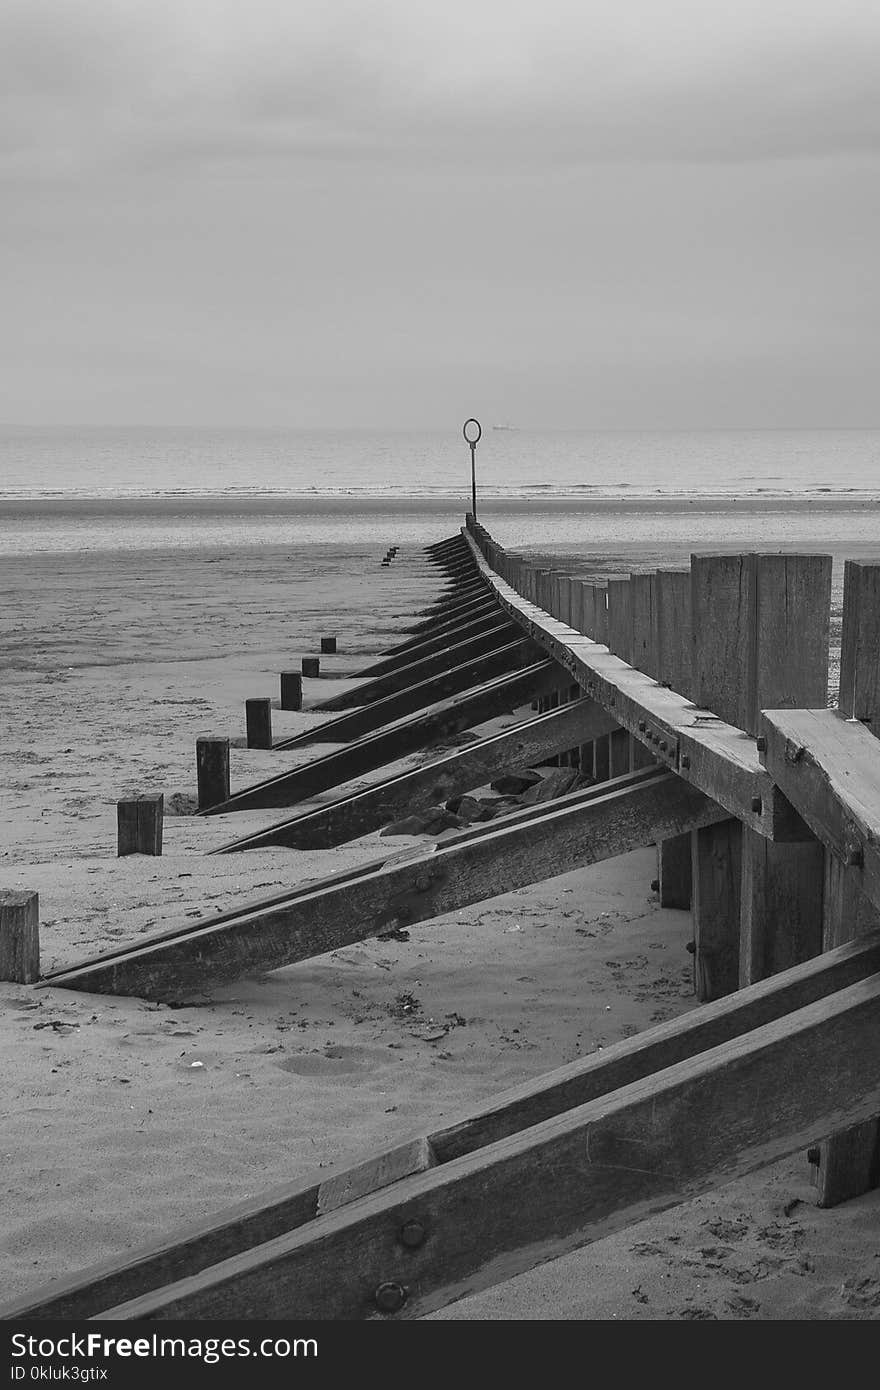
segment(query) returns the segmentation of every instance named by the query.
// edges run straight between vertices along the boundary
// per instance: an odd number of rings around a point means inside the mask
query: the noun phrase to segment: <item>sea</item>
[[[503,545],[527,552],[597,555],[639,553],[647,563],[662,563],[695,549],[830,549],[837,555],[875,554],[880,544],[880,429],[740,430],[657,432],[536,430],[488,422],[472,455],[459,424],[434,431],[164,428],[0,427],[0,556],[147,549],[426,543],[457,531],[476,496],[478,518]]]

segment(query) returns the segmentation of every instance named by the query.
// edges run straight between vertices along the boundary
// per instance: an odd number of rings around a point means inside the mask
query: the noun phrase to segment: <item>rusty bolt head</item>
[[[645,732],[647,726],[645,720],[642,719],[638,721],[638,730],[641,732]]]
[[[658,892],[660,887],[659,879],[655,879],[651,881],[650,887],[652,892]]]
[[[808,1148],[806,1156],[809,1164],[816,1166],[820,1165],[821,1153],[819,1146],[813,1146]]]
[[[767,751],[767,737],[761,735],[756,738],[756,748],[759,753],[763,753]]]
[[[402,1308],[406,1300],[406,1291],[401,1285],[391,1282],[385,1282],[378,1286],[374,1294],[374,1301],[377,1308],[381,1313],[394,1314]]]
[[[690,759],[689,755],[685,754],[681,756],[680,765],[682,769],[687,770],[690,768]]]
[[[399,1240],[406,1248],[415,1249],[422,1245],[426,1237],[426,1231],[424,1225],[418,1220],[413,1219],[405,1221],[399,1232]]]
[[[845,864],[852,867],[861,866],[863,862],[863,852],[858,846],[847,849],[845,856]]]
[[[751,800],[751,810],[759,815],[762,810],[762,800],[760,796],[754,796]]]
[[[692,954],[696,954],[696,943],[693,941],[691,941],[686,944],[686,949],[688,953]]]

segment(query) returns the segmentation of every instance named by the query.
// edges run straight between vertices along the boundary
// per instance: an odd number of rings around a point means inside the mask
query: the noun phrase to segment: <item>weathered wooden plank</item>
[[[471,1154],[409,1178],[345,1206],[310,1225],[164,1289],[102,1312],[106,1320],[273,1318],[356,1320],[394,1312],[413,1318],[786,1156],[817,1134],[864,1117],[880,1086],[880,979],[873,977],[714,1049]],[[846,1059],[865,1050],[866,1066],[856,1069]],[[422,1231],[418,1243],[402,1237],[416,1226]]]
[[[880,971],[880,934],[875,934],[702,1008],[508,1090],[424,1138],[409,1141],[318,1184],[276,1187],[134,1253],[51,1282],[0,1307],[0,1320],[92,1317],[114,1304],[196,1273],[208,1266],[312,1221],[318,1213],[319,1192],[359,1195],[378,1190],[389,1173],[417,1172],[459,1158],[746,1034],[866,978]]]
[[[500,613],[497,622],[489,629],[423,657],[417,658],[400,668],[374,678],[347,691],[312,706],[315,712],[329,712],[358,708],[375,703],[388,696],[477,659],[508,644],[519,635],[518,626]]]
[[[739,985],[739,933],[741,890],[741,827],[739,821],[728,819],[722,823],[695,830],[692,836],[692,909],[694,928],[694,959],[695,991],[700,1002],[717,999],[736,990]]]
[[[657,680],[685,697],[690,698],[691,687],[692,639],[691,610],[691,582],[690,571],[658,570],[655,575],[655,608],[657,652]]]
[[[658,891],[661,908],[690,910],[692,903],[692,854],[691,839],[689,835],[681,835],[658,844]]]
[[[354,839],[403,815],[410,814],[487,783],[507,771],[514,771],[543,762],[549,755],[570,747],[574,739],[594,736],[613,725],[609,715],[593,702],[581,700],[503,731],[321,807],[228,844],[213,853],[229,853],[281,844],[301,850],[332,846]]]
[[[656,579],[654,573],[637,573],[630,576],[630,591],[632,634],[631,664],[649,676],[658,679],[656,591]]]
[[[213,925],[155,946],[145,940],[138,948],[105,963],[86,964],[53,978],[54,986],[172,1000],[203,994],[210,985],[255,971],[272,970],[414,922],[425,920],[627,851],[670,834],[712,823],[724,812],[672,774],[652,770],[635,775],[633,785],[608,791],[596,787],[560,800],[546,815],[536,818],[519,813],[435,846],[432,852],[378,870],[330,890],[311,893],[281,907],[247,913],[219,926]]]
[[[164,798],[163,793],[151,793],[121,800],[117,804],[117,856],[122,857],[135,854],[160,856],[162,852],[163,834]]]
[[[880,744],[860,722],[841,719],[834,711],[824,710],[784,710],[764,712],[762,723],[762,758],[768,770],[820,840],[842,861],[860,869],[861,887],[875,907],[880,907]]]
[[[37,892],[30,890],[0,890],[0,980],[29,984],[36,981],[40,974],[39,914],[39,898]]]
[[[214,804],[226,801],[230,794],[230,744],[228,739],[206,738],[198,738],[196,744],[198,810],[202,811]]]
[[[370,678],[388,673],[432,653],[485,631],[496,625],[502,612],[495,603],[490,601],[483,612],[471,617],[465,622],[446,627],[438,634],[410,644],[406,644],[405,649],[396,648],[374,663],[358,672],[361,677]]]
[[[820,844],[777,845],[746,827],[743,831],[739,984],[743,986],[787,968],[820,952],[822,948],[822,914],[824,871],[824,854]]]
[[[543,654],[539,646],[526,636],[519,636],[460,664],[414,683],[374,701],[369,705],[339,716],[290,738],[276,742],[275,749],[292,749],[320,742],[342,742],[355,739],[446,698],[533,663]]]
[[[246,739],[248,748],[257,749],[270,749],[272,745],[272,733],[271,700],[267,698],[253,698],[246,700]]]
[[[759,761],[753,739],[676,692],[663,688],[610,653],[604,645],[574,635],[486,570],[486,576],[501,604],[578,682],[584,692],[612,712],[620,724],[651,747],[654,755],[727,809],[739,819],[773,840],[797,842],[810,838],[802,822]]]
[[[609,578],[607,585],[608,615],[607,643],[609,650],[627,664],[632,666],[632,648],[633,644],[632,623],[632,601],[630,576],[619,578]]]
[[[844,569],[844,603],[841,639],[839,709],[844,717],[857,719],[869,725],[874,735],[880,735],[880,565],[847,560]]]
[[[442,740],[500,714],[508,713],[556,686],[559,670],[555,662],[545,659],[436,704],[427,710],[397,721],[387,727],[293,769],[245,789],[204,810],[203,814],[217,814],[240,810],[268,809],[295,805],[311,796],[341,785],[353,778],[375,770],[412,752],[432,746]]]

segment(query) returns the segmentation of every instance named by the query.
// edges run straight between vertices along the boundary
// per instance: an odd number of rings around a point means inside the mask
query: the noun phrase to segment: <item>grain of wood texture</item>
[[[841,860],[859,868],[861,887],[875,908],[880,908],[880,744],[860,722],[842,720],[834,711],[824,710],[784,710],[764,712],[761,725],[767,748],[761,755],[771,774],[817,837]]]
[[[31,984],[40,979],[39,908],[39,895],[34,890],[0,890],[0,980]]]
[[[486,571],[484,576],[497,595],[499,603],[577,680],[583,690],[611,711],[621,725],[637,736],[640,722],[647,719],[679,752],[677,767],[680,775],[724,806],[739,819],[773,840],[797,842],[810,838],[808,831],[759,761],[754,739],[675,692],[661,687],[588,638],[567,635],[533,603],[524,600]]]
[[[117,857],[123,857],[133,854],[141,854],[157,856],[162,854],[163,840],[164,794],[154,793],[117,801]]]
[[[693,696],[695,703],[713,711],[724,720],[756,736],[762,708],[824,707],[827,699],[828,649],[832,561],[828,555],[745,555],[691,556]]]
[[[312,706],[314,712],[332,712],[359,708],[366,706],[467,663],[481,658],[516,639],[519,634],[518,626],[500,614],[498,621],[488,630],[407,663],[400,668],[373,678],[346,691]]]
[[[302,710],[302,674],[295,672],[281,672],[280,677],[280,706],[281,710],[295,711]]]
[[[608,593],[607,584],[593,584],[593,620],[594,630],[591,635],[597,643],[607,645],[608,639]]]
[[[416,1317],[621,1228],[796,1151],[819,1132],[861,1119],[880,1083],[880,979],[872,977],[746,1035],[467,1156],[412,1177],[332,1213],[316,1223],[170,1287],[105,1311],[107,1320],[223,1319],[246,1317],[347,1320],[377,1317],[375,1291],[390,1281],[404,1289],[403,1317]],[[399,1233],[409,1221],[419,1222],[427,1237],[415,1250],[402,1246]],[[870,1056],[861,1073],[847,1058],[865,1048]]]
[[[432,746],[494,716],[510,712],[553,688],[558,681],[559,669],[555,662],[545,659],[436,704],[426,711],[393,722],[388,727],[366,735],[343,748],[314,759],[308,763],[254,785],[205,810],[208,815],[237,810],[268,809],[295,805],[313,795],[340,786],[350,779],[375,770],[412,752]]]
[[[632,621],[632,605],[630,577],[621,578],[610,578],[607,583],[608,611],[607,643],[609,650],[627,664],[632,665],[632,648],[633,644]]]
[[[560,800],[550,812],[535,817],[519,813],[436,846],[432,852],[381,868],[330,890],[318,890],[279,907],[245,914],[151,947],[147,940],[124,956],[86,964],[53,977],[53,986],[169,1000],[197,997],[214,984],[253,972],[273,969],[328,952],[381,933],[435,917],[630,850],[668,835],[712,823],[724,812],[672,774],[647,771],[638,784],[607,791],[596,787]]]
[[[228,844],[213,853],[237,852],[280,844],[303,850],[342,844],[400,817],[442,802],[450,797],[484,785],[505,772],[514,771],[543,762],[547,756],[569,748],[575,739],[607,730],[613,722],[604,710],[589,701],[582,700],[505,730],[363,790]]]
[[[246,700],[246,739],[248,748],[257,749],[270,749],[272,745],[272,734],[271,701],[267,698],[254,698]]]
[[[690,571],[658,570],[655,575],[655,608],[657,652],[657,679],[684,697],[690,698],[691,688],[692,644],[691,609],[691,584]]]
[[[851,943],[810,962],[608,1048],[509,1089],[422,1139],[371,1158],[331,1180],[340,1195],[347,1186],[353,1195],[376,1189],[376,1182],[408,1160],[415,1172],[456,1159],[706,1052],[876,974],[880,968],[880,933],[857,943]],[[210,1265],[311,1222],[317,1216],[318,1196],[325,1184],[277,1187],[121,1259],[86,1269],[32,1291],[0,1307],[1,1320],[92,1317],[107,1307],[198,1272]]]
[[[228,801],[230,794],[230,760],[229,756],[230,744],[228,739],[198,738],[196,747],[198,807],[200,811],[219,803]]]
[[[694,974],[696,996],[702,1002],[718,999],[739,988],[739,949],[741,882],[741,824],[731,818],[721,823],[694,830],[692,837],[692,909],[694,929]]]
[[[489,603],[484,612],[466,622],[445,629],[436,635],[407,646],[405,650],[395,649],[395,654],[388,654],[358,672],[358,676],[365,679],[387,674],[439,651],[486,632],[496,625],[503,616],[495,603]]]
[[[847,560],[844,569],[843,621],[841,638],[839,708],[844,717],[858,719],[867,724],[875,735],[880,735],[880,565]]]
[[[824,872],[824,851],[819,843],[796,845],[777,845],[746,827],[742,831],[742,869],[739,983],[743,986],[792,966],[818,953],[822,948],[822,915]]]
[[[658,679],[656,592],[655,574],[650,573],[641,573],[630,576],[630,591],[632,630],[631,664],[649,676]]]
[[[690,835],[681,835],[658,844],[658,873],[660,906],[664,908],[689,910],[692,903],[692,851]]]
[[[276,742],[275,749],[297,748],[319,742],[343,742],[361,737],[405,716],[427,708],[441,700],[533,663],[543,654],[539,646],[522,634],[481,654],[377,699],[370,704],[327,721],[293,737]]]

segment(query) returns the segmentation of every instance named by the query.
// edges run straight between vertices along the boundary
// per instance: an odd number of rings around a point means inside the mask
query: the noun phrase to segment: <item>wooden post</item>
[[[158,856],[162,854],[164,795],[160,793],[140,795],[134,798],[117,801],[117,856],[122,857],[135,854]]]
[[[691,697],[691,576],[689,570],[677,571],[657,571],[655,575],[654,597],[656,630],[656,680],[683,696]]]
[[[302,707],[302,674],[295,672],[282,672],[280,676],[280,706],[282,710],[300,711]]]
[[[40,976],[39,928],[39,904],[38,893],[30,890],[0,890],[0,980],[29,984],[38,980]]]
[[[253,698],[246,700],[246,720],[247,742],[248,748],[263,749],[272,749],[271,701],[267,698]]]
[[[658,867],[658,888],[660,907],[689,910],[692,903],[692,851],[690,835],[680,835],[657,845]]]
[[[692,909],[694,928],[694,969],[695,991],[700,1002],[708,1002],[733,992],[738,988],[738,958],[741,876],[741,823],[733,819],[692,832]]]
[[[607,644],[610,651],[628,663],[632,664],[632,619],[630,577],[621,578],[610,578],[607,585],[608,603],[608,629]]]
[[[861,721],[873,734],[880,737],[880,565],[847,560],[844,569],[844,588],[839,697],[838,705],[841,716]],[[880,1121],[873,1119],[843,1131],[821,1144],[812,1166],[818,1204],[828,1208],[876,1187],[880,1181]],[[861,887],[862,870],[855,866],[847,866],[826,850],[825,861],[825,890],[822,945],[826,951],[880,925],[880,916],[864,896]]]
[[[633,574],[630,579],[632,638],[632,664],[647,675],[657,678],[657,648],[655,575],[651,573]]]
[[[337,653],[337,640],[336,636],[322,636],[320,640],[320,649],[322,653],[329,654]]]
[[[316,678],[320,676],[320,659],[317,657],[303,657],[301,660],[301,669],[303,677]]]
[[[198,798],[198,809],[202,810],[229,800],[230,794],[230,774],[229,739],[197,738],[196,749]]]

